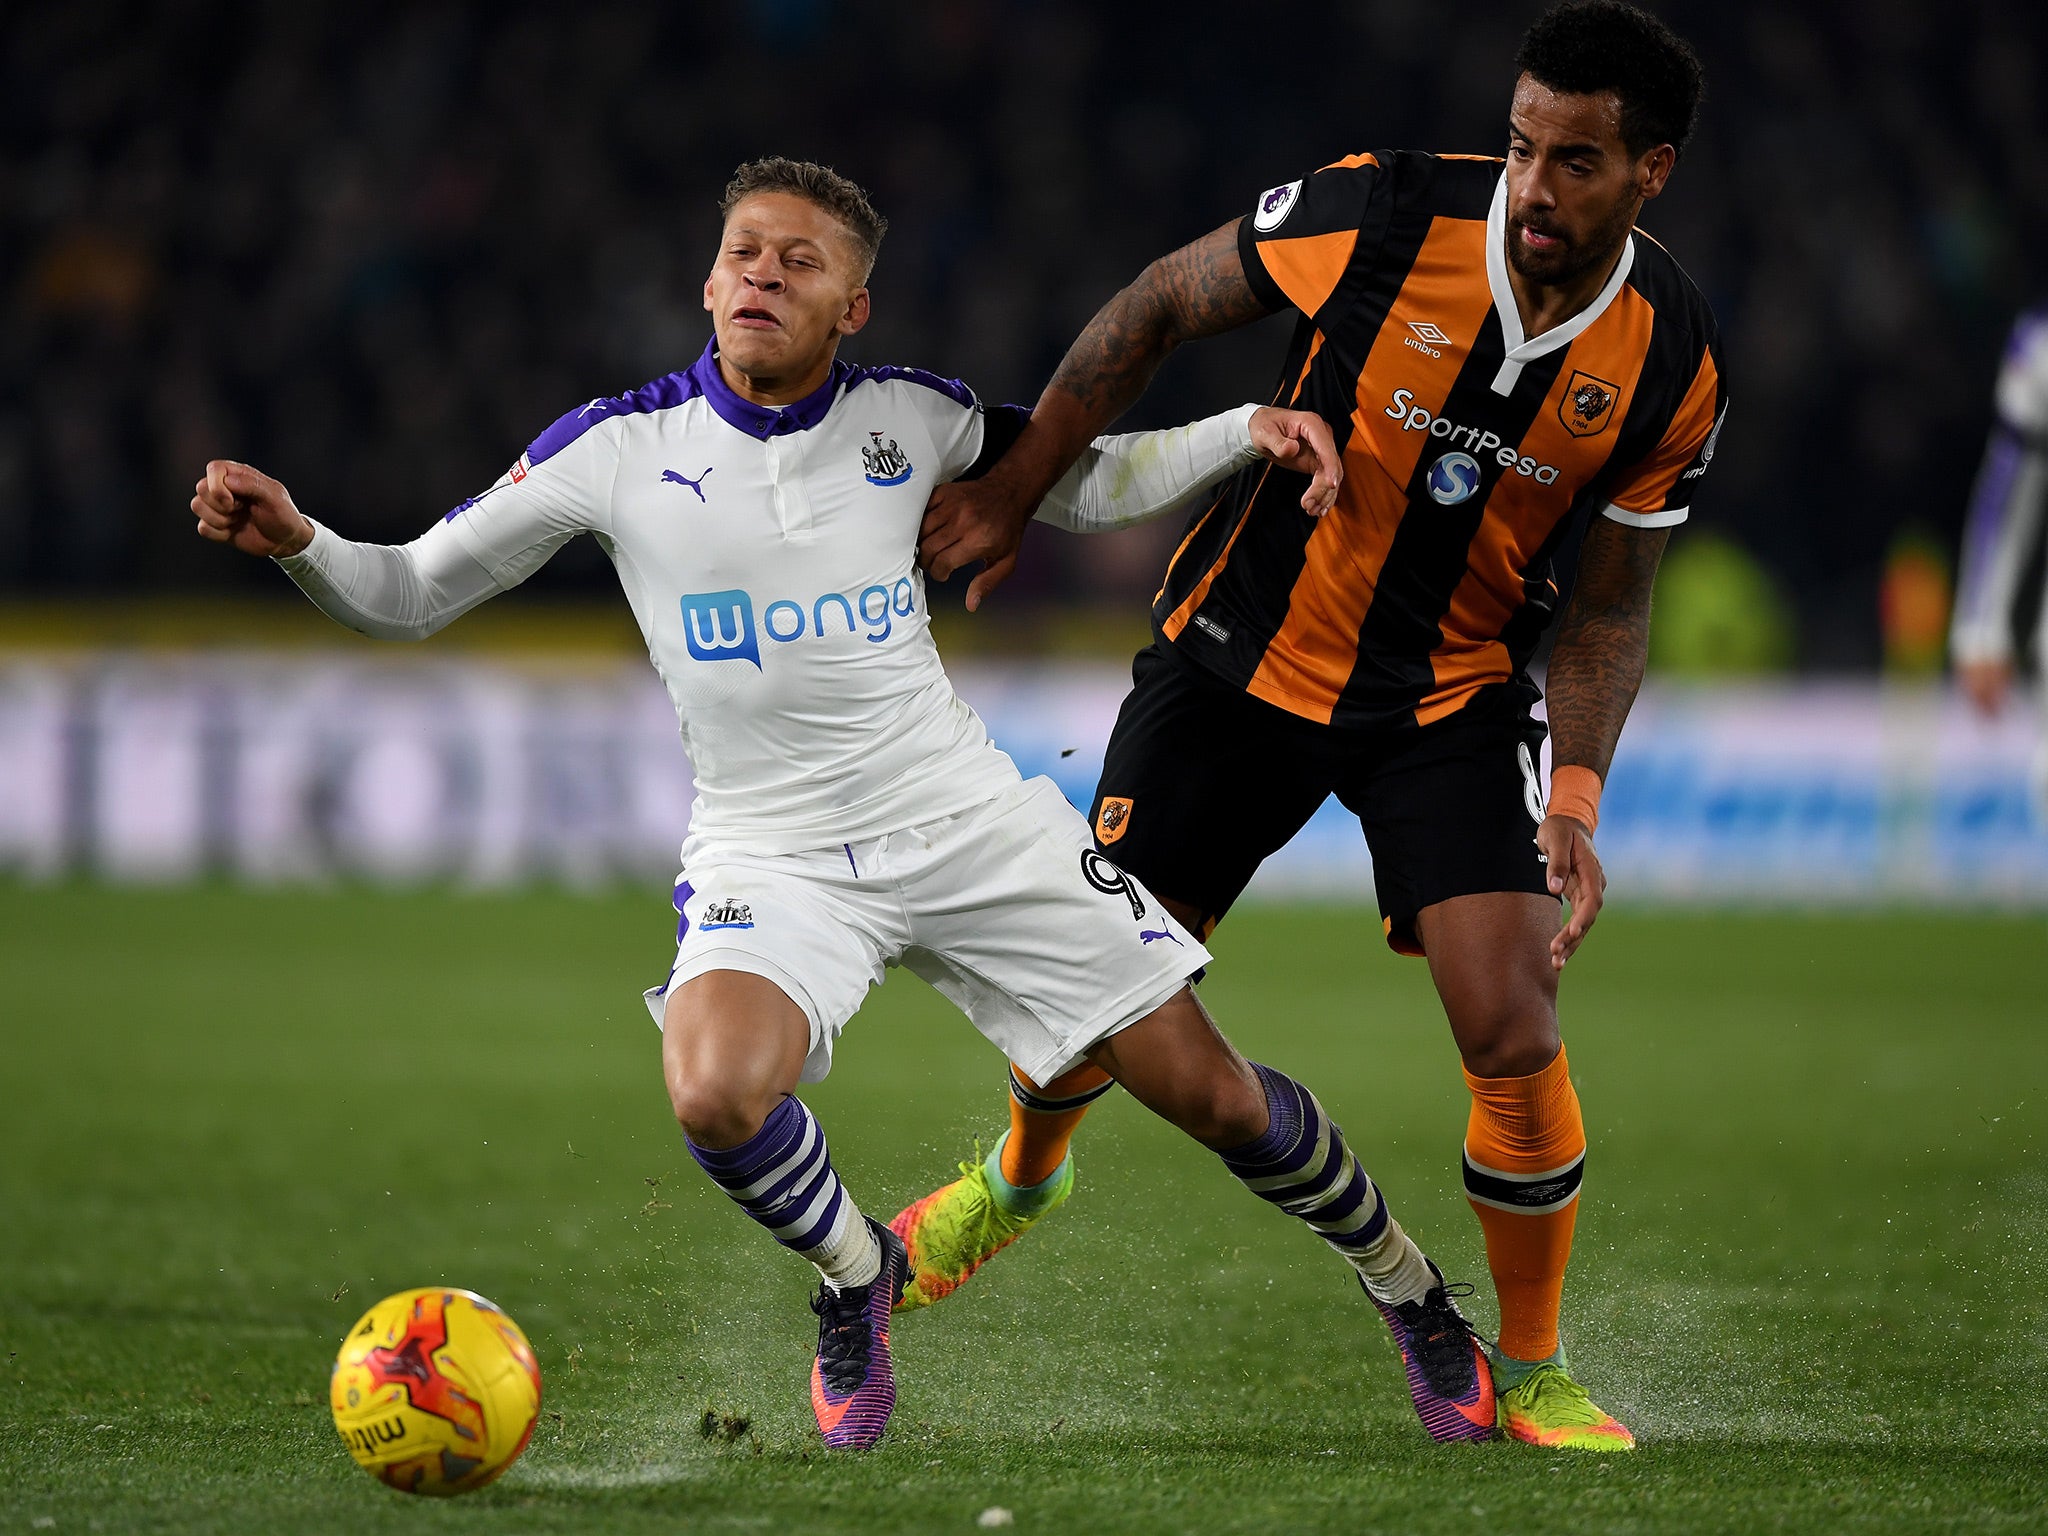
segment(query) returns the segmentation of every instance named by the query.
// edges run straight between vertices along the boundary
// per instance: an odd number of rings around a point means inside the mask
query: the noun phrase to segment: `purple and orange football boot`
[[[1495,1439],[1497,1410],[1494,1382],[1480,1341],[1456,1304],[1456,1298],[1473,1293],[1470,1285],[1449,1286],[1435,1264],[1429,1266],[1438,1283],[1416,1301],[1391,1306],[1366,1293],[1393,1334],[1402,1355],[1412,1400],[1427,1433],[1438,1443]]]
[[[889,1340],[889,1316],[909,1279],[908,1255],[902,1240],[876,1220],[866,1218],[882,1250],[881,1271],[870,1285],[835,1290],[822,1282],[810,1306],[820,1319],[819,1344],[811,1378],[811,1401],[825,1444],[836,1449],[867,1449],[879,1442],[895,1406],[896,1390]]]

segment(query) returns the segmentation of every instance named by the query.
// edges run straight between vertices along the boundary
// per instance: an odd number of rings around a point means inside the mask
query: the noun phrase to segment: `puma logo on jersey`
[[[700,501],[708,504],[708,500],[702,488],[702,483],[713,470],[708,468],[693,479],[671,469],[665,469],[662,473],[662,483],[674,483],[685,486],[697,495]]]

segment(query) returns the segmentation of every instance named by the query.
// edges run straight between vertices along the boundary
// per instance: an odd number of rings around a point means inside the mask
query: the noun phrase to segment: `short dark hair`
[[[835,217],[852,235],[861,251],[865,275],[872,270],[888,221],[876,211],[864,189],[827,166],[773,155],[740,165],[726,187],[720,203],[721,219],[729,218],[735,205],[748,196],[768,192],[781,192],[803,198]]]
[[[1547,11],[1529,28],[1516,57],[1517,70],[1555,91],[1576,95],[1614,91],[1622,107],[1620,130],[1629,154],[1638,157],[1665,142],[1682,152],[1693,130],[1704,91],[1704,71],[1692,47],[1659,19],[1625,0],[1570,0]]]

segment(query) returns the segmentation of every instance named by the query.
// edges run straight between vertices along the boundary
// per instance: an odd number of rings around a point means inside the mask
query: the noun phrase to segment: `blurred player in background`
[[[1472,1100],[1462,1157],[1465,1189],[1483,1227],[1503,1323],[1493,1363],[1505,1432],[1547,1446],[1626,1450],[1634,1439],[1570,1378],[1557,1326],[1587,1142],[1556,1019],[1557,976],[1594,922],[1605,882],[1593,841],[1600,789],[1645,667],[1652,586],[1664,546],[1709,465],[1728,395],[1708,305],[1669,253],[1633,228],[1644,202],[1661,194],[1695,121],[1702,73],[1690,46],[1635,6],[1595,0],[1545,13],[1522,43],[1502,159],[1398,152],[1357,154],[1263,194],[1247,216],[1152,264],[1077,339],[1018,442],[984,479],[936,495],[921,549],[938,576],[982,558],[969,607],[1006,574],[1033,504],[1091,439],[1130,405],[1174,346],[1290,309],[1299,319],[1274,399],[1325,415],[1347,462],[1337,506],[1320,521],[1298,511],[1299,480],[1267,466],[1243,471],[1191,521],[1154,607],[1155,643],[1138,657],[1092,810],[1096,844],[1206,937],[1267,858],[1333,794],[1363,821],[1389,944],[1427,959],[1460,1051]],[[917,1269],[910,1305],[943,1296],[1071,1187],[1068,1137],[1108,1078],[1089,1066],[1049,1082],[1012,1065],[1012,1127],[992,1157],[897,1217]],[[1555,766],[1547,809],[1536,766],[1545,733],[1526,666],[1561,602],[1557,552],[1583,529],[1577,576],[1547,672]]]
[[[1348,1262],[1401,1345],[1415,1405],[1435,1439],[1471,1439],[1491,1430],[1495,1404],[1483,1356],[1441,1275],[1401,1229],[1336,1126],[1298,1082],[1236,1054],[1186,986],[1208,955],[1141,885],[1091,847],[1086,824],[1046,779],[1025,781],[950,686],[932,640],[914,546],[930,492],[942,482],[980,474],[1021,431],[1025,413],[987,413],[963,385],[909,369],[852,367],[835,354],[871,311],[867,282],[885,226],[862,190],[823,167],[773,158],[742,167],[725,194],[722,244],[703,291],[715,338],[695,364],[620,397],[592,399],[544,431],[498,482],[404,547],[351,543],[300,514],[284,486],[241,463],[212,462],[192,499],[202,536],[278,561],[324,612],[367,635],[417,640],[528,577],[574,535],[591,532],[610,556],[677,711],[699,792],[674,894],[678,948],[667,982],[646,995],[663,1035],[665,1079],[693,1158],[753,1221],[820,1271],[812,1405],[827,1444],[861,1449],[880,1439],[896,1400],[887,1323],[909,1275],[904,1244],[854,1204],[796,1087],[827,1075],[838,1035],[887,966],[903,964],[926,979],[1025,1070],[1052,1081],[1086,1059],[1210,1149],[1256,1194],[1302,1220]],[[1324,422],[1303,411],[1248,407],[1190,427],[1087,445],[1047,498],[1047,514],[1070,528],[1129,522],[1156,513],[1261,458],[1316,470],[1298,499],[1306,516],[1326,512],[1342,472]]]
[[[2042,682],[2042,744],[2034,762],[2033,787],[2039,814],[2048,821],[2048,595],[2042,591],[2048,576],[2048,305],[2022,314],[2013,328],[1996,386],[1994,423],[1968,517],[1950,648],[1960,682],[1973,703],[1988,717],[2003,711],[2016,674],[2016,641],[2025,624],[2027,599],[2034,601],[2033,654]]]

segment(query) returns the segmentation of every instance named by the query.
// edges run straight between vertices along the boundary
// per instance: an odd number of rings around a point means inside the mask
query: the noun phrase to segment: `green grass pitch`
[[[1566,1322],[1578,1374],[1643,1440],[1634,1457],[1562,1457],[1515,1445],[1432,1448],[1411,1415],[1392,1345],[1336,1258],[1125,1098],[1107,1100],[1082,1133],[1076,1198],[953,1299],[896,1327],[902,1400],[884,1446],[862,1457],[823,1454],[808,1414],[809,1272],[750,1227],[696,1172],[668,1115],[639,991],[668,961],[664,897],[0,889],[0,1530],[173,1532],[970,1531],[988,1506],[1013,1510],[1018,1532],[2047,1530],[2048,926],[2038,917],[1901,914],[1834,918],[1611,912],[1565,982],[1566,1025],[1593,1143]],[[1455,1171],[1465,1109],[1456,1060],[1420,964],[1388,956],[1365,912],[1264,907],[1231,919],[1203,995],[1246,1052],[1306,1077],[1350,1133],[1404,1221],[1454,1276],[1486,1279]],[[504,1304],[536,1341],[548,1394],[533,1448],[497,1486],[446,1505],[394,1495],[353,1468],[330,1425],[323,1395],[331,1353],[361,1308],[392,1289],[447,1281]],[[811,1093],[855,1195],[885,1218],[1003,1124],[1002,1063],[932,992],[897,975],[848,1030],[832,1080]]]

